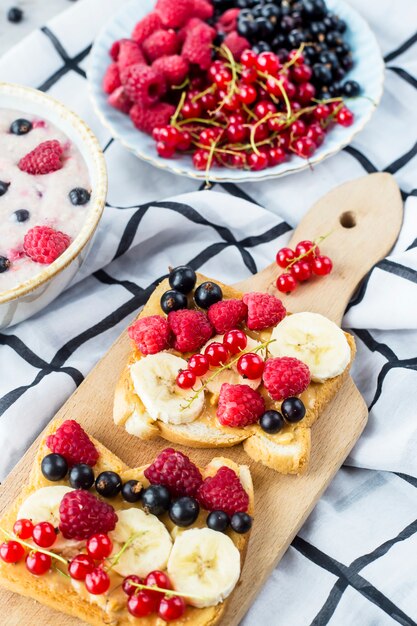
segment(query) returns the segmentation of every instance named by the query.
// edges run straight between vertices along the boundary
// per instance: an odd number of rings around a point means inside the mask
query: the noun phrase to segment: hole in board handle
[[[339,219],[340,223],[343,228],[352,228],[356,226],[356,217],[355,213],[351,211],[348,211],[341,214]]]

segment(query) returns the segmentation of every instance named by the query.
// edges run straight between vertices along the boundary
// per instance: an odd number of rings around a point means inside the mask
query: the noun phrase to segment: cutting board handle
[[[289,245],[294,248],[298,242],[304,240],[316,240],[330,232],[320,247],[322,254],[329,256],[333,262],[333,271],[328,277],[316,277],[301,285],[290,296],[279,294],[275,285],[277,277],[282,271],[274,262],[257,274],[235,286],[243,291],[265,291],[279,296],[291,312],[307,310],[322,313],[340,325],[346,306],[360,283],[373,265],[386,256],[392,248],[398,236],[401,227],[403,214],[403,205],[400,191],[392,175],[385,173],[375,173],[340,185],[321,198],[306,214],[294,232]],[[275,256],[277,250],[271,249],[271,257]]]

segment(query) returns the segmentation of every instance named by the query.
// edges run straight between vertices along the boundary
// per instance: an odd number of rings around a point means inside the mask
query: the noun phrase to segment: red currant
[[[312,75],[312,70],[309,66],[304,64],[299,64],[301,65],[296,65],[292,68],[291,72],[291,76],[293,80],[297,83],[305,83],[309,81]]]
[[[203,149],[199,149],[194,152],[192,159],[195,168],[199,170],[205,170],[207,167],[209,160],[209,152]]]
[[[270,166],[274,166],[279,164],[283,162],[286,158],[286,154],[284,150],[280,147],[273,147],[268,150],[268,162]]]
[[[188,389],[192,388],[196,381],[196,375],[192,371],[188,370],[180,370],[177,376],[176,381],[177,385],[182,389]]]
[[[158,609],[159,599],[155,598],[151,591],[145,590],[141,590],[135,594],[130,596],[127,603],[127,607],[130,614],[138,618],[147,616],[151,614]]]
[[[304,58],[303,56],[298,49],[292,49],[288,54],[288,61],[293,61],[294,59],[294,64],[297,65],[302,65],[304,62]]]
[[[249,49],[245,50],[244,50],[241,56],[240,61],[243,67],[248,68],[252,68],[256,66],[257,64],[257,57],[256,53]]]
[[[218,131],[213,128],[214,129],[206,129],[202,130],[199,136],[199,143],[205,146],[210,146],[212,143],[216,141],[219,135]]]
[[[254,112],[256,116],[260,119],[264,117],[269,113],[276,113],[277,109],[275,105],[271,102],[267,100],[262,100],[256,104],[254,108]]]
[[[277,252],[276,259],[276,263],[281,267],[285,269],[293,259],[297,256],[294,251],[290,248],[286,247],[284,247]]]
[[[203,110],[208,111],[213,110],[215,107],[217,102],[215,97],[214,94],[208,93],[201,97],[200,102],[203,109]]]
[[[316,255],[320,254],[320,251],[317,245],[316,247],[313,241],[307,240],[303,240],[298,243],[295,249],[295,254],[297,257],[304,256],[303,260],[307,260],[307,261],[311,262]]]
[[[267,120],[267,122],[268,128],[273,132],[281,132],[286,126],[286,121],[283,119],[279,117],[272,117]]]
[[[201,113],[201,106],[198,99],[197,101],[189,101],[185,102],[181,110],[181,114],[184,119],[198,118]]]
[[[312,270],[310,264],[306,261],[298,261],[292,265],[290,271],[293,277],[297,280],[301,282],[308,280],[312,274]]]
[[[175,147],[178,143],[180,138],[180,131],[174,127],[171,126],[167,126],[160,129],[159,132],[158,141],[163,141],[166,145]]]
[[[226,130],[228,140],[232,143],[242,143],[246,139],[247,135],[247,128],[241,124],[230,124]]]
[[[253,66],[252,68],[247,68],[243,69],[241,76],[241,81],[246,84],[252,84],[256,82],[258,78],[258,75],[256,70]]]
[[[188,364],[188,370],[197,376],[203,376],[208,371],[209,367],[209,362],[207,356],[200,354],[195,354],[190,357]]]
[[[226,69],[226,68],[223,62],[219,60],[215,60],[211,65],[208,70],[208,74],[209,78],[213,80],[216,74],[220,71]]]
[[[23,557],[25,553],[23,546],[19,543],[12,540],[2,543],[0,547],[0,556],[3,561],[7,563],[16,563],[20,561]]]
[[[168,576],[163,572],[158,570],[154,570],[148,574],[145,580],[145,585],[152,587],[157,587],[161,589],[172,589],[172,585],[170,580]],[[160,601],[161,597],[161,592],[157,591],[150,591],[149,589],[148,593],[154,598]]]
[[[300,119],[296,119],[290,127],[290,131],[293,136],[296,137],[300,137],[304,135],[306,131],[306,126],[304,122]]]
[[[169,158],[173,156],[175,152],[175,146],[171,146],[166,144],[162,141],[158,141],[156,145],[156,148],[159,156],[163,158]]]
[[[307,82],[299,85],[297,92],[297,98],[301,104],[305,105],[310,103],[310,101],[314,98],[316,94],[316,89],[311,83]]]
[[[160,137],[160,133],[162,129],[161,127],[155,127],[152,132],[152,136],[153,138],[156,142],[158,141]]]
[[[278,96],[282,95],[282,85],[276,77],[270,76],[266,79],[266,91],[274,96]]]
[[[291,137],[290,132],[285,132],[280,134],[279,139],[279,145],[284,151],[288,152],[291,142]]]
[[[330,107],[324,104],[320,104],[314,109],[313,114],[313,116],[319,121],[325,120],[330,114],[331,112]]]
[[[254,136],[255,141],[258,142],[263,141],[263,140],[268,138],[270,133],[268,127],[266,123],[262,123],[258,125],[257,125],[255,129]]]
[[[177,147],[178,150],[183,151],[188,150],[190,147],[192,140],[191,134],[187,131],[183,131],[180,133],[180,137],[176,147]]]
[[[34,526],[32,535],[35,543],[39,546],[45,548],[51,547],[56,540],[57,534],[54,527],[51,523],[47,522],[40,522]]]
[[[218,88],[222,89],[227,88],[228,85],[232,79],[232,74],[227,68],[219,70],[213,77],[213,81],[217,86]]]
[[[23,540],[28,539],[32,537],[33,528],[33,524],[30,520],[26,519],[20,519],[15,522],[13,527],[13,531],[15,535]]]
[[[248,155],[247,160],[248,165],[251,170],[258,171],[264,169],[268,166],[268,159],[267,155],[263,153],[257,154],[253,152]]]
[[[238,329],[232,329],[226,333],[223,337],[223,343],[226,347],[229,353],[233,355],[238,353],[245,349],[247,344],[247,338],[246,334],[242,331]]]
[[[241,102],[247,105],[252,104],[256,100],[257,96],[257,92],[255,88],[251,85],[244,84],[239,88],[238,97]]]
[[[237,153],[230,155],[229,156],[229,163],[231,167],[239,169],[243,169],[245,167],[246,163],[246,154],[243,152],[239,152],[241,153]]]
[[[99,533],[91,536],[88,540],[86,545],[88,554],[96,560],[101,560],[109,557],[111,553],[113,548],[113,544],[110,538],[107,534],[103,533]]]
[[[277,73],[280,68],[281,64],[278,58],[274,53],[270,52],[263,52],[258,55],[256,62],[256,66],[259,71],[267,73],[273,75]]]
[[[223,99],[223,108],[227,110],[228,111],[233,111],[231,112],[238,111],[240,108],[240,102],[238,97],[236,93],[231,95],[227,95]]]
[[[345,127],[351,126],[352,125],[354,120],[354,116],[351,110],[346,107],[342,107],[336,116],[336,119],[339,124]]]
[[[258,354],[254,353],[247,353],[240,357],[237,363],[237,369],[240,375],[249,379],[249,380],[253,380],[261,377],[264,367],[264,361]]]
[[[312,263],[312,267],[313,273],[320,276],[329,274],[332,270],[333,264],[330,258],[326,256],[317,256]]]
[[[185,601],[181,597],[177,596],[172,596],[170,597],[164,597],[161,601],[158,610],[158,616],[162,619],[168,622],[176,620],[182,617],[186,609]]]
[[[72,559],[68,567],[68,571],[71,577],[76,580],[85,580],[87,574],[92,572],[95,567],[94,559],[87,554],[79,554]]]
[[[49,571],[51,566],[52,560],[50,556],[40,552],[30,551],[26,557],[26,567],[31,574],[39,576],[44,574]]]
[[[278,290],[283,293],[289,293],[295,290],[297,286],[297,282],[291,274],[287,273],[283,273],[277,278],[276,285]]]
[[[296,89],[295,85],[285,76],[281,78],[280,77],[278,86],[275,95],[279,96],[283,96],[285,92],[290,100],[292,100],[296,93]]]
[[[316,148],[316,144],[308,137],[301,137],[294,142],[294,150],[297,155],[303,158],[309,158],[314,152]]]
[[[238,112],[235,112],[228,116],[228,120],[229,124],[244,124],[246,120],[242,113]]]
[[[131,575],[123,579],[123,581],[122,588],[125,594],[131,597],[134,593],[138,592],[138,587],[137,587],[131,584],[133,583],[140,584],[144,584],[144,581],[139,576],[135,575]]]
[[[323,142],[325,137],[325,133],[319,123],[314,123],[309,126],[306,136],[313,140],[314,143],[318,146],[320,146]]]
[[[228,352],[226,348],[222,343],[216,342],[212,342],[205,350],[204,354],[206,355],[211,366],[218,366],[227,362],[228,356]]]
[[[110,579],[108,574],[102,568],[98,567],[92,571],[87,574],[85,580],[85,585],[88,592],[94,595],[99,595],[103,594],[109,590],[110,584]]]

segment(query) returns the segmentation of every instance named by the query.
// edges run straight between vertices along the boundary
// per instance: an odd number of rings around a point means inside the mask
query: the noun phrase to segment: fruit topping
[[[193,387],[196,381],[196,377],[194,373],[189,370],[180,370],[177,376],[176,380],[176,384],[182,389],[189,389]]]
[[[167,448],[161,452],[150,466],[145,470],[144,474],[151,484],[158,485],[164,485],[173,497],[186,496],[195,496],[198,488],[202,482],[202,477],[198,468],[192,463],[188,457],[181,452],[171,448]]]
[[[174,501],[169,508],[169,516],[172,522],[178,526],[183,527],[187,527],[193,524],[197,519],[200,509],[199,505],[196,499],[188,496],[184,496]]]
[[[293,423],[300,421],[304,418],[306,411],[304,404],[299,398],[295,397],[288,397],[282,402],[281,409],[282,414],[287,422]]]
[[[237,354],[245,349],[247,345],[247,338],[246,334],[242,331],[238,329],[232,329],[225,334],[223,338],[223,343],[231,355]]]
[[[69,482],[72,488],[77,489],[90,489],[94,483],[94,473],[92,468],[86,464],[82,463],[76,465],[72,467],[69,473]]]
[[[60,143],[56,140],[48,140],[40,144],[33,150],[20,159],[18,165],[19,169],[29,174],[36,175],[44,175],[61,169],[63,165],[62,159],[63,153],[63,149]]]
[[[87,465],[94,466],[98,460],[99,454],[97,450],[92,442],[79,423],[74,420],[66,420],[56,431],[53,435],[48,436],[46,442],[47,447],[55,453],[63,456],[69,466],[71,467],[79,463],[86,463]],[[54,457],[53,463],[58,462]]]
[[[28,231],[24,237],[23,246],[25,253],[35,262],[43,264],[49,264],[56,260],[68,247],[71,242],[70,237],[64,233],[47,226],[35,226]]]
[[[200,486],[197,492],[197,498],[201,506],[207,510],[211,511],[216,510],[221,510],[230,515],[237,512],[243,512],[247,511],[249,503],[249,497],[242,485],[236,473],[228,467],[222,466],[214,476],[207,477]]]
[[[126,595],[131,596],[136,593],[139,589],[135,585],[139,584],[143,584],[143,579],[136,575],[130,575],[125,578],[123,582],[122,587],[123,590]]]
[[[8,182],[0,181],[0,197],[4,195],[8,190],[10,186],[10,182]]]
[[[47,480],[52,481],[59,481],[63,479],[66,475],[68,471],[68,464],[66,459],[60,454],[52,453],[47,455],[42,459],[41,466],[41,470],[43,475]]]
[[[305,364],[296,358],[290,357],[283,357],[279,358],[269,358],[266,360],[263,374],[263,380],[265,387],[273,400],[282,400],[291,396],[299,395],[306,390],[310,382],[310,370]]]
[[[183,309],[178,311],[170,312],[168,316],[168,323],[170,328],[174,335],[174,348],[180,352],[190,352],[199,350],[208,340],[212,336],[213,330],[211,325],[207,317],[203,312],[194,310]]]
[[[110,584],[110,578],[106,571],[100,567],[96,567],[96,568],[86,574],[85,581],[85,585],[88,592],[94,595],[99,595],[103,594],[109,590]]]
[[[43,548],[48,548],[52,546],[55,542],[57,537],[57,531],[51,523],[47,522],[40,522],[34,526],[32,534],[34,543]]]
[[[83,188],[78,187],[73,189],[69,193],[69,198],[71,202],[74,206],[80,205],[84,205],[89,202],[91,196],[90,192]]]
[[[133,503],[137,502],[140,500],[143,487],[139,481],[131,479],[125,482],[122,487],[121,494],[123,498],[126,502]]]
[[[294,251],[290,248],[282,248],[277,252],[276,259],[278,266],[287,270],[278,277],[276,284],[278,290],[283,293],[291,293],[297,286],[298,282],[303,282],[309,280],[314,274],[318,276],[329,274],[333,267],[330,258],[325,256],[320,256],[320,250],[316,242],[305,240],[298,243]],[[324,240],[326,236],[318,238],[320,242]],[[313,131],[313,126],[311,126],[309,131]]]
[[[59,509],[60,522],[59,528],[65,538],[70,539],[83,540],[87,539],[96,533],[107,533],[115,528],[118,517],[115,512],[113,507],[107,503],[100,500],[87,491],[81,490],[75,490],[66,493],[62,499]]]
[[[26,567],[30,573],[34,575],[39,576],[46,574],[50,569],[52,564],[52,560],[51,556],[42,552],[36,551],[32,551],[27,554],[26,559]]]
[[[160,304],[163,311],[167,314],[174,311],[187,308],[188,304],[187,296],[183,293],[179,291],[174,289],[170,289],[163,293],[160,300]]]
[[[0,273],[2,273],[6,271],[10,268],[11,263],[9,259],[7,257],[1,256],[0,257]]]
[[[251,330],[261,330],[272,326],[276,326],[286,315],[286,310],[281,301],[274,296],[266,293],[252,292],[244,295],[243,300],[248,308],[247,326]]]
[[[69,575],[75,580],[84,581],[87,575],[92,572],[95,567],[94,559],[87,554],[79,554],[74,557],[69,564],[68,569]]]
[[[13,121],[13,122],[10,127],[10,132],[13,134],[18,135],[22,135],[26,134],[31,131],[33,127],[32,123],[28,120],[26,119],[20,118]]]
[[[225,512],[220,510],[210,512],[206,520],[207,527],[211,529],[220,532],[225,532],[229,526],[230,522],[230,517]]]
[[[208,360],[211,367],[216,367],[222,365],[226,363],[229,357],[229,353],[227,349],[223,343],[217,342],[212,342],[205,348],[204,353]]]
[[[278,411],[272,410],[268,410],[261,416],[260,421],[260,426],[266,433],[270,434],[274,434],[280,431],[284,425],[284,419],[282,415]]]
[[[179,291],[184,294],[188,294],[194,289],[197,279],[195,271],[191,267],[187,266],[179,266],[173,269],[172,269],[169,275],[169,283],[172,289]]]
[[[237,327],[245,320],[247,313],[247,306],[242,300],[234,299],[227,300],[222,300],[210,306],[208,310],[208,317],[217,334],[223,334]]]
[[[128,329],[129,336],[135,343],[143,355],[155,354],[169,347],[170,330],[167,320],[157,314],[151,316],[143,317],[134,322]]]
[[[247,353],[242,355],[239,359],[237,363],[237,370],[241,376],[250,380],[254,380],[261,377],[264,367],[264,362],[262,358],[257,354],[253,353]]]
[[[265,402],[262,396],[258,392],[247,385],[231,385],[227,383],[223,383],[220,393],[216,414],[220,423],[224,426],[239,427],[243,427],[257,422],[265,410]]]
[[[252,518],[247,513],[243,512],[238,512],[233,514],[230,521],[231,528],[237,533],[242,534],[247,533],[251,529],[252,525]]]
[[[105,471],[100,473],[97,477],[95,481],[95,486],[96,490],[102,497],[111,498],[115,497],[121,491],[122,485],[122,481],[120,477],[116,472],[112,471]]]
[[[211,281],[207,281],[200,284],[195,291],[194,295],[194,299],[197,306],[203,309],[207,309],[213,305],[221,300],[223,296],[220,286],[215,283]]]
[[[25,552],[22,545],[16,541],[11,540],[6,542],[5,542],[0,545],[0,556],[3,561],[7,563],[12,564],[16,563],[22,560],[24,556]]]
[[[89,555],[91,557],[95,560],[101,560],[109,557],[113,549],[113,545],[111,540],[107,534],[103,533],[99,533],[92,536],[88,539],[86,547]]]
[[[25,222],[26,221],[30,218],[30,212],[26,209],[19,209],[14,212],[12,217],[16,222],[21,223]]]
[[[23,540],[28,539],[32,537],[33,528],[34,528],[32,521],[28,519],[18,519],[15,523],[13,527],[13,531],[16,536]]]
[[[202,354],[197,353],[197,354],[191,356],[188,362],[188,369],[197,376],[204,376],[207,372],[210,366],[210,364],[207,356]]]
[[[159,516],[165,513],[169,509],[171,498],[169,490],[165,486],[158,484],[149,487],[143,490],[141,496],[141,501],[145,511],[154,515]]]

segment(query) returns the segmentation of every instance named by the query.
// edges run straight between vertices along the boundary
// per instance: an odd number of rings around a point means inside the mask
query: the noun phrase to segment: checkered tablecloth
[[[351,4],[368,20],[379,40],[386,63],[386,84],[382,102],[368,126],[347,149],[310,171],[270,182],[216,185],[211,191],[201,191],[198,182],[160,171],[136,159],[110,137],[95,115],[88,97],[85,71],[92,42],[99,29],[120,5],[120,0],[82,0],[21,43],[0,60],[0,79],[27,84],[49,92],[81,115],[97,134],[105,152],[109,173],[108,201],[94,247],[75,283],[46,310],[32,319],[0,334],[0,477],[4,477],[49,420],[120,333],[150,294],[157,279],[165,273],[167,266],[186,263],[227,283],[242,279],[269,263],[277,248],[287,243],[291,229],[313,202],[336,185],[369,172],[386,171],[395,174],[405,203],[405,217],[400,237],[390,256],[375,266],[348,307],[343,324],[354,332],[359,350],[352,374],[371,411],[365,433],[283,558],[241,624],[245,626],[323,626],[388,626],[395,623],[410,626],[417,623],[417,191],[415,187],[417,174],[417,0],[351,0]]]

